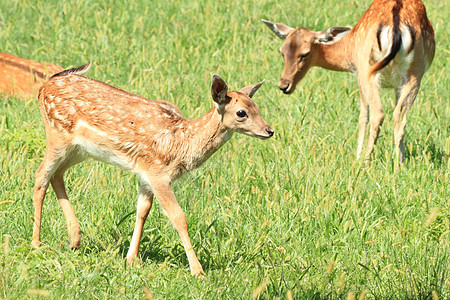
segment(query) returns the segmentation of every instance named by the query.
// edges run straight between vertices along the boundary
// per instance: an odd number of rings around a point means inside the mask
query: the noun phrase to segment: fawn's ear
[[[211,94],[213,99],[218,106],[222,106],[228,101],[227,96],[228,87],[224,80],[218,76],[219,75],[214,74],[212,79]]]
[[[276,23],[272,22],[262,19],[262,22],[270,28],[279,38],[284,39],[295,29],[281,23]]]
[[[249,97],[252,98],[252,97],[255,93],[261,86],[264,82],[266,80],[264,80],[260,82],[252,85],[247,86],[239,90],[239,92],[241,92],[245,94]]]
[[[338,41],[344,37],[352,28],[348,26],[344,27],[331,27],[326,30],[319,32],[315,35],[315,43],[330,44],[336,43]]]

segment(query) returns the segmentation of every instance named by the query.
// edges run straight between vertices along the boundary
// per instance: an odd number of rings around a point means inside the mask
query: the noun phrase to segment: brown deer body
[[[421,0],[375,0],[354,28],[344,27],[334,27],[318,32],[302,28],[295,29],[285,25],[262,20],[272,31],[285,41],[279,50],[284,58],[284,71],[278,87],[287,95],[293,92],[297,84],[306,74],[311,67],[316,66],[331,70],[357,73],[361,99],[360,105],[359,128],[357,151],[357,157],[361,155],[367,125],[370,117],[371,128],[367,148],[367,157],[371,154],[377,139],[384,117],[380,96],[380,87],[393,87],[396,94],[396,105],[393,115],[395,125],[394,136],[397,158],[397,164],[405,159],[404,138],[407,114],[417,95],[422,77],[434,59],[435,45],[433,29],[427,17],[425,8]]]
[[[63,68],[53,64],[41,63],[26,59],[7,53],[0,53],[0,93],[11,94],[16,96],[32,98],[36,97],[38,91],[41,85],[53,74],[63,71]]]
[[[55,75],[40,88],[39,95],[39,106],[45,123],[47,146],[45,158],[36,172],[34,194],[33,198],[35,209],[33,237],[33,246],[39,246],[42,206],[48,184],[51,183],[64,212],[72,247],[77,247],[80,243],[80,227],[66,193],[63,180],[63,173],[70,167],[90,157],[132,171],[140,176],[141,182],[135,227],[127,258],[128,263],[133,262],[137,254],[143,226],[152,205],[153,195],[157,198],[163,210],[181,237],[189,262],[192,274],[200,274],[204,272],[196,256],[188,235],[186,218],[176,199],[170,184],[183,174],[198,167],[230,138],[235,131],[264,139],[273,136],[273,131],[260,115],[257,105],[250,99],[263,82],[246,87],[237,92],[229,92],[226,83],[217,75],[213,76],[211,92],[216,106],[199,119],[185,119],[176,106],[164,101],[154,101],[129,93],[106,84],[80,75],[87,71],[89,64],[81,67],[64,71]]]

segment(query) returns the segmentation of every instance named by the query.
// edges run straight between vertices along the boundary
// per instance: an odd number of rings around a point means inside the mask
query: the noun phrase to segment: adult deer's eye
[[[243,118],[247,116],[247,114],[244,110],[240,110],[236,112],[236,115],[241,118]]]
[[[303,59],[307,57],[307,55],[308,57],[310,53],[306,53],[302,55],[301,55],[299,59],[299,63],[303,61]]]

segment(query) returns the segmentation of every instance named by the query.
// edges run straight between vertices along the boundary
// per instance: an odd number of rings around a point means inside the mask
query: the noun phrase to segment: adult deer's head
[[[299,81],[302,80],[311,67],[317,64],[318,56],[319,58],[318,44],[331,44],[338,41],[350,31],[351,27],[332,27],[326,30],[318,32],[307,29],[301,28],[296,29],[280,23],[274,23],[266,20],[262,20],[278,37],[285,40],[279,51],[282,55],[284,59],[284,68],[282,76],[278,86],[285,94],[289,94],[293,92]]]

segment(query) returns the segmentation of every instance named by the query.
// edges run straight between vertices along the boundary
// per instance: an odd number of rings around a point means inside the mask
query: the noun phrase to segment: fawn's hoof
[[[35,248],[39,248],[41,243],[41,242],[37,240],[33,240],[31,243],[31,247],[37,249]]]
[[[206,275],[204,271],[202,270],[204,269],[199,269],[195,270],[192,270],[191,272],[192,276],[199,278],[205,278]]]

